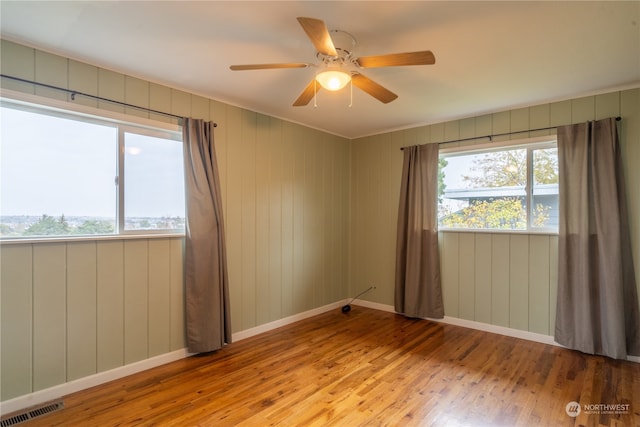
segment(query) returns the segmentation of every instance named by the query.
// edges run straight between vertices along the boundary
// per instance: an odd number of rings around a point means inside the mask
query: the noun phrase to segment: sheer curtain
[[[189,352],[198,353],[213,351],[221,348],[231,340],[227,263],[220,187],[213,136],[214,123],[196,119],[184,118],[183,123],[183,138],[185,169],[186,220],[185,255],[185,300],[187,348]]]
[[[637,292],[632,259],[624,182],[616,121],[612,118],[558,128],[558,151],[560,182],[559,264],[555,340],[562,345],[587,353],[604,355],[624,360],[627,355],[640,355],[640,330]]]
[[[395,311],[409,317],[424,318],[443,318],[444,312],[441,285],[437,222],[437,202],[439,148],[437,144],[427,144],[419,146],[405,147],[398,221],[396,259],[395,296]]]

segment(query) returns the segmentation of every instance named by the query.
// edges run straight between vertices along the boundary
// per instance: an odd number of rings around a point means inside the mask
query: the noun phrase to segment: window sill
[[[14,238],[0,239],[0,246],[4,245],[27,244],[62,243],[84,242],[95,241],[126,240],[135,240],[169,238],[184,238],[185,234],[183,233],[159,233],[155,234],[129,234],[107,235],[70,236],[49,237],[47,238],[42,237],[30,238]]]
[[[545,235],[558,236],[558,231],[548,230],[516,230],[494,229],[473,229],[451,228],[439,228],[438,232],[455,233],[467,233],[490,234],[504,234],[527,235]]]

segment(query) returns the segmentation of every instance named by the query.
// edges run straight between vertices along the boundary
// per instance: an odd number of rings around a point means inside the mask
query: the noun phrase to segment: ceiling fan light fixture
[[[350,74],[344,71],[336,69],[328,69],[321,72],[316,75],[316,79],[321,86],[326,89],[330,91],[335,91],[339,90],[343,88],[350,82],[351,78]]]

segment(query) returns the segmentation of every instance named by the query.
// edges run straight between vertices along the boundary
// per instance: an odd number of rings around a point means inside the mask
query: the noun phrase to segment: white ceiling
[[[1,35],[6,39],[301,124],[351,138],[630,87],[640,86],[640,1],[573,2],[349,1],[194,1],[0,1]],[[316,68],[239,71],[230,71],[231,64],[286,62],[317,63],[313,46],[295,18],[301,16],[323,19],[329,29],[345,30],[355,36],[357,42],[354,57],[431,49],[436,58],[436,65],[364,69],[361,73],[399,95],[397,100],[385,105],[354,87],[353,104],[350,108],[349,87],[337,93],[319,92],[316,106],[292,107],[293,102],[312,79]]]

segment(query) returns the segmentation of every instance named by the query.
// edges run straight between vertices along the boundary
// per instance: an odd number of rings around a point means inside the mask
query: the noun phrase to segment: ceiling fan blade
[[[230,69],[235,71],[242,70],[274,69],[297,68],[305,68],[310,65],[306,63],[273,63],[271,64],[255,64],[235,65],[231,65]]]
[[[320,89],[321,85],[317,84],[314,78],[305,88],[303,91],[293,104],[293,106],[306,106]]]
[[[332,56],[336,56],[338,55],[334,45],[324,21],[318,19],[305,17],[298,17],[297,19],[318,52],[325,55]]]
[[[364,68],[384,67],[395,66],[420,65],[431,65],[435,63],[435,57],[431,51],[420,51],[416,52],[398,53],[392,54],[361,57],[356,59],[357,64]]]
[[[392,92],[375,82],[361,74],[355,72],[352,76],[352,82],[354,85],[383,103],[388,103],[396,99],[399,96]]]

